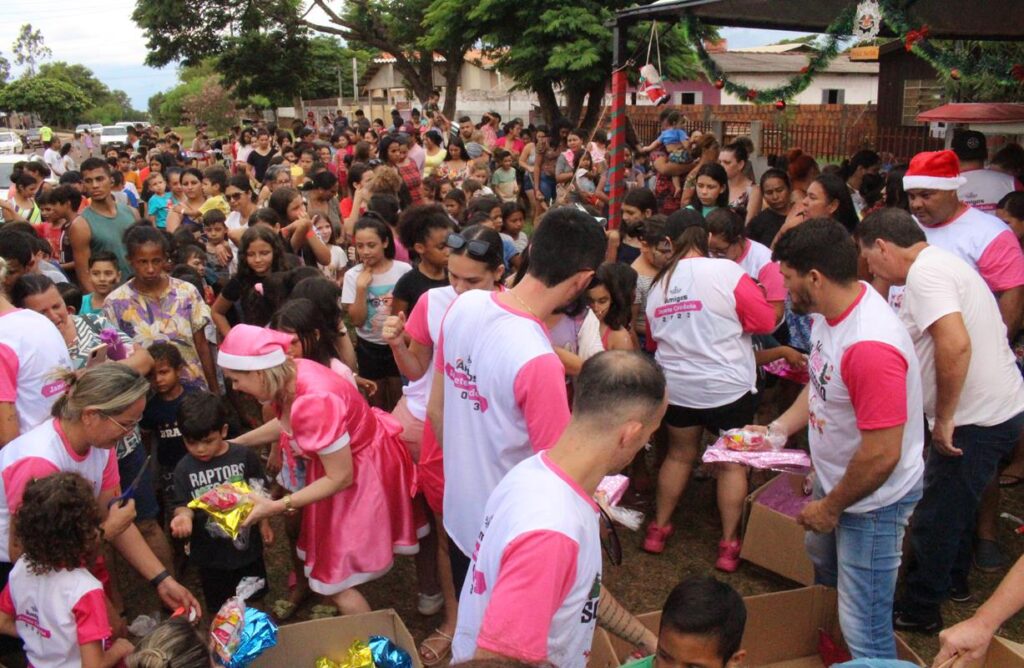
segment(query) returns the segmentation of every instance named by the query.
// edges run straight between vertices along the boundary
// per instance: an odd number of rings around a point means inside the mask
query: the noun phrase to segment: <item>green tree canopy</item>
[[[79,120],[92,102],[81,89],[74,85],[62,80],[33,76],[19,79],[0,89],[0,109],[38,114],[47,123],[61,125],[72,125]]]
[[[47,79],[63,81],[80,89],[90,101],[90,105],[83,113],[81,118],[87,121],[107,125],[122,120],[138,117],[142,113],[133,109],[130,99],[124,91],[111,89],[96,77],[92,70],[80,64],[72,64],[62,61],[51,62],[39,65],[38,77]]]

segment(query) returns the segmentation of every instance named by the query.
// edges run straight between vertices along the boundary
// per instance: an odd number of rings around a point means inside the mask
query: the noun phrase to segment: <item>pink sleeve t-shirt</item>
[[[907,387],[906,383],[907,367],[906,359],[894,346],[877,341],[862,341],[847,348],[842,357],[841,376],[848,389],[856,417],[857,427],[862,430],[876,430],[902,425],[907,421]]]

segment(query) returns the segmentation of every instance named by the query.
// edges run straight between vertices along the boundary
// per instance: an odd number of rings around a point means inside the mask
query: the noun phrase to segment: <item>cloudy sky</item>
[[[176,69],[172,66],[160,70],[144,66],[146,51],[142,32],[130,19],[136,0],[80,0],[74,3],[63,0],[1,0],[0,5],[0,54],[13,64],[11,48],[21,25],[27,22],[41,30],[46,44],[53,52],[52,59],[82,64],[93,70],[97,77],[111,88],[126,91],[137,109],[146,110],[149,96],[172,87],[176,84]],[[767,44],[799,33],[742,29],[726,29],[721,32],[728,40],[730,47],[737,48]]]

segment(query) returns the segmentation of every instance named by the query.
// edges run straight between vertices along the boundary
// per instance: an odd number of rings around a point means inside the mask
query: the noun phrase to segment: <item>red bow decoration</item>
[[[1024,64],[1015,64],[1011,70],[1011,74],[1015,80],[1019,81],[1024,82]]]
[[[907,33],[905,40],[906,51],[910,52],[915,44],[928,38],[930,31],[929,27],[927,25],[923,25],[919,30],[912,30]]]
[[[758,96],[758,92],[754,89],[750,89],[747,91],[747,95],[748,99],[753,100]]]

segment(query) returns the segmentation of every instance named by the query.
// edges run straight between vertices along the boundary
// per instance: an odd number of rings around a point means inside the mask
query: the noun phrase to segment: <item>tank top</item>
[[[133,276],[133,271],[127,260],[126,249],[122,240],[125,232],[136,220],[129,208],[121,204],[116,204],[116,214],[112,217],[104,216],[91,207],[84,209],[81,214],[88,224],[91,232],[90,245],[90,253],[94,254],[100,251],[110,251],[117,257],[118,266],[124,281]]]

